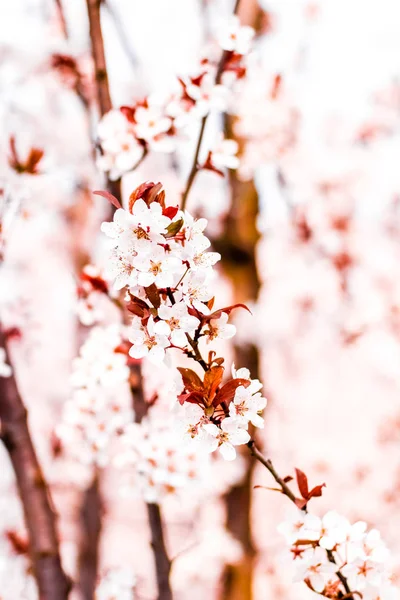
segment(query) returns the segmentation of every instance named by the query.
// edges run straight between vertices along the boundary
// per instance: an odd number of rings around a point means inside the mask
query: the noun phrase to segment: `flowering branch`
[[[202,119],[194,157],[192,165],[186,184],[182,197],[181,208],[183,211],[186,206],[188,196],[196,176],[200,168],[198,161],[209,113],[207,113]],[[227,57],[230,54],[224,49],[217,68],[215,79],[215,86],[220,83]],[[240,2],[241,0],[236,0],[233,13],[235,16],[239,10]]]
[[[29,536],[30,553],[41,600],[67,600],[70,590],[70,582],[62,570],[56,526],[56,517],[52,509],[49,490],[37,458],[30,434],[27,421],[27,411],[24,405],[18,389],[15,377],[12,371],[5,375],[3,370],[0,374],[0,418],[1,424],[0,437],[8,453],[15,472],[18,488],[23,506],[26,524]],[[6,364],[10,365],[10,358],[7,350],[5,332],[0,328],[0,349],[4,355]]]

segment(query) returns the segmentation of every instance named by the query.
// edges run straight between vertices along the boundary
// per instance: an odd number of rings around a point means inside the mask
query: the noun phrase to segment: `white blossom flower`
[[[239,386],[235,391],[234,401],[230,403],[229,408],[230,416],[236,418],[245,427],[249,421],[256,427],[263,428],[264,426],[264,420],[259,414],[265,407],[268,401],[259,393],[253,394],[250,385],[249,387]]]
[[[120,110],[112,110],[104,115],[98,126],[98,134],[101,147],[102,153],[97,159],[97,164],[100,169],[109,173],[110,180],[115,180],[133,168],[140,159],[143,153],[143,148],[138,142],[134,133],[133,124],[129,122]]]
[[[173,345],[183,347],[187,345],[186,333],[193,334],[200,322],[197,318],[189,314],[186,304],[179,302],[170,307],[164,304],[159,307],[157,313],[161,320],[154,324],[154,332],[165,335],[169,337]]]
[[[298,510],[293,516],[292,518],[282,523],[278,527],[278,531],[283,535],[289,544],[293,544],[299,540],[318,541],[320,537],[321,522],[320,518],[311,514]]]
[[[307,552],[305,560],[300,561],[294,581],[309,580],[311,585],[316,592],[321,593],[325,587],[334,577],[337,570],[337,566],[329,561],[326,550],[318,547],[312,552]]]
[[[179,411],[177,412],[175,428],[185,442],[201,442],[204,438],[204,433],[203,426],[209,422],[209,420],[205,415],[204,410],[196,404],[186,403],[181,407],[179,407]]]
[[[228,417],[223,420],[220,427],[212,423],[204,425],[204,429],[208,435],[208,439],[205,441],[209,452],[212,452],[218,449],[225,460],[234,460],[236,456],[236,451],[234,446],[246,444],[250,439],[249,433],[239,424],[237,420],[231,417]]]
[[[222,312],[221,316],[215,319],[211,319],[207,325],[207,329],[204,330],[208,343],[218,338],[223,339],[229,339],[233,337],[236,333],[236,327],[233,325],[228,323],[229,316],[226,312]]]
[[[342,569],[342,573],[347,579],[351,589],[359,591],[363,591],[367,585],[380,586],[383,581],[384,572],[384,568],[383,564],[368,559],[358,558],[353,561],[345,565]]]
[[[140,318],[136,317],[133,318],[132,325],[130,330],[129,339],[132,343],[129,353],[133,358],[139,359],[144,357],[148,357],[152,361],[156,363],[160,363],[164,360],[165,354],[165,349],[170,345],[167,336],[156,333],[154,329],[155,324],[152,315],[148,321],[146,326],[142,325]]]
[[[388,582],[378,586],[373,586],[369,585],[363,590],[362,595],[363,600],[398,600],[398,589]]]
[[[251,43],[255,34],[254,29],[248,26],[242,26],[239,17],[234,15],[227,19],[221,23],[219,30],[217,32],[217,40],[222,49],[235,52],[237,54],[244,55],[248,53],[251,47]]]
[[[328,550],[334,549],[336,545],[341,544],[345,541],[348,531],[350,525],[347,519],[339,514],[335,511],[330,511],[322,517],[321,526],[321,536],[319,542],[320,546]]]
[[[207,269],[213,266],[221,259],[221,255],[216,252],[206,252],[211,244],[208,238],[203,235],[198,235],[186,243],[182,252],[182,258],[190,263],[190,265],[193,270],[200,269]]]
[[[137,137],[151,143],[159,135],[167,132],[171,127],[172,123],[171,119],[164,114],[161,107],[153,105],[150,105],[146,107],[139,106],[135,111],[135,132]]]
[[[166,252],[161,246],[155,246],[149,256],[138,258],[135,262],[138,269],[138,284],[147,287],[154,283],[158,288],[165,288],[174,286],[175,274],[182,272],[182,261]]]
[[[193,307],[203,314],[207,315],[211,312],[205,302],[209,301],[213,296],[212,292],[208,283],[207,271],[200,271],[194,272],[189,271],[188,275],[184,279],[181,285],[183,294],[183,299],[188,305]]]
[[[10,365],[6,363],[6,353],[4,349],[5,348],[0,348],[0,377],[7,378],[5,377],[10,377],[12,374],[12,369]]]
[[[130,287],[134,287],[138,282],[139,271],[135,268],[135,255],[132,253],[124,253],[114,248],[105,266],[105,277],[113,281],[113,287],[115,290],[119,290],[127,286]]]

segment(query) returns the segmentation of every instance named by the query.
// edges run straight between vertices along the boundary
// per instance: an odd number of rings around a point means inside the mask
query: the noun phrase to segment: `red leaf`
[[[244,304],[243,304],[237,303],[239,304],[232,305],[218,310],[209,315],[205,316],[207,320],[220,318],[220,317],[222,313],[226,313],[229,315],[234,309],[239,308],[243,308],[249,312],[251,314],[252,314],[249,308]]]
[[[199,405],[203,404],[203,397],[202,393],[198,392],[190,392],[188,393],[183,393],[178,396],[178,400],[181,405],[182,405],[186,402],[194,403]]]
[[[293,477],[289,476],[287,476],[282,480],[286,483],[288,483],[293,480]]]
[[[210,369],[205,373],[204,378],[204,392],[205,400],[208,406],[212,404],[217,390],[222,380],[224,372],[224,367],[220,366],[215,366]]]
[[[318,497],[322,496],[322,491],[325,486],[326,488],[326,484],[324,482],[323,484],[315,486],[309,493],[309,494],[308,498],[310,499],[313,497]]]
[[[215,297],[212,297],[210,300],[205,303],[209,309],[211,311],[214,305],[215,299]]]
[[[222,386],[218,392],[213,402],[213,406],[218,406],[224,402],[229,405],[229,404],[233,399],[237,388],[242,385],[247,388],[250,384],[250,381],[246,379],[232,379]]]
[[[204,392],[204,387],[203,383],[199,377],[195,372],[190,369],[178,367],[178,371],[180,372],[186,390],[190,392],[195,391],[200,392]]]
[[[162,187],[163,187],[161,183],[145,182],[137,187],[131,194],[129,198],[129,212],[131,212],[134,204],[137,200],[142,199],[145,201],[148,206],[155,201],[159,203],[164,209],[165,205],[165,193]]]
[[[100,191],[98,190],[93,192],[94,195],[98,195],[103,197],[109,201],[112,205],[118,209],[123,207],[119,201],[114,195],[107,191]]]
[[[153,283],[152,285],[145,288],[144,287],[146,295],[146,296],[155,308],[159,308],[159,307],[161,303],[160,298],[159,291],[156,285]]]
[[[297,482],[299,490],[303,498],[307,500],[309,499],[308,480],[306,475],[300,470],[296,468],[297,469],[295,469]]]
[[[163,215],[166,216],[172,220],[176,215],[179,209],[179,207],[178,206],[174,207],[172,206],[168,206],[163,209]]]

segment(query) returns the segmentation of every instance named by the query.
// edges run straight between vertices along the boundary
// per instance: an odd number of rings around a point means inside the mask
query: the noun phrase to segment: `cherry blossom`
[[[219,44],[224,50],[234,52],[241,55],[247,54],[251,47],[251,43],[255,34],[254,29],[248,26],[242,26],[238,16],[232,16],[221,24],[217,34],[217,39]]]
[[[129,353],[132,357],[137,359],[145,357],[155,363],[159,363],[163,361],[165,356],[165,350],[170,344],[166,335],[155,332],[155,325],[154,318],[150,317],[146,325],[143,325],[139,318],[134,317],[129,334],[129,339],[132,343]]]
[[[121,111],[117,110],[112,110],[104,116],[98,127],[98,134],[103,154],[97,157],[97,164],[100,169],[107,172],[111,180],[115,180],[134,167],[143,154],[143,149],[135,137],[133,128]]]
[[[223,311],[221,315],[218,319],[210,319],[208,325],[208,329],[203,330],[208,342],[210,342],[218,338],[223,339],[230,339],[235,335],[236,331],[236,327],[232,324],[228,324],[229,315]]]
[[[193,334],[201,322],[196,317],[189,315],[188,310],[186,305],[181,302],[170,307],[164,304],[160,306],[157,312],[158,316],[161,320],[156,323],[154,327],[155,332],[169,337],[172,344],[179,347],[183,347],[187,345],[186,333]]]
[[[311,583],[312,589],[319,593],[322,593],[326,585],[335,578],[335,574],[337,570],[337,566],[329,561],[325,550],[319,547],[307,552],[305,557],[301,560],[301,564],[298,564],[295,581],[307,580]]]
[[[228,417],[223,420],[220,427],[219,427],[212,423],[206,424],[203,428],[209,436],[205,441],[205,445],[210,453],[218,449],[225,460],[234,460],[236,456],[236,451],[234,446],[245,444],[250,440],[250,436],[246,430],[239,424],[237,420],[231,417]]]
[[[250,386],[248,387],[240,386],[236,389],[233,401],[230,405],[229,408],[230,415],[246,426],[250,421],[255,427],[264,428],[264,420],[260,415],[267,403],[266,399],[262,397],[260,393],[254,393]]]

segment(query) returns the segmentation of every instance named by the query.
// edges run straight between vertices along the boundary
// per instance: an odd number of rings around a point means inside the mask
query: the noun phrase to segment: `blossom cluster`
[[[251,380],[250,374],[245,368],[233,373],[233,379],[223,384],[224,369],[223,358],[216,358],[216,352],[210,350],[207,363],[201,356],[199,348],[200,341],[205,347],[217,339],[230,339],[235,333],[235,327],[228,322],[230,313],[240,305],[213,310],[214,298],[212,293],[213,267],[221,257],[218,253],[209,251],[210,241],[203,233],[208,222],[204,219],[195,219],[187,212],[165,204],[165,195],[161,185],[148,182],[142,185],[131,194],[128,211],[120,207],[115,213],[113,223],[103,223],[102,230],[112,241],[111,253],[106,267],[108,276],[114,280],[114,288],[126,290],[126,306],[133,316],[127,336],[131,344],[128,354],[135,359],[147,358],[156,364],[160,363],[173,351],[179,350],[189,357],[195,359],[205,372],[203,380],[191,369],[179,369],[182,376],[183,390],[179,397],[182,408],[180,419],[183,424],[182,436],[189,441],[200,444],[210,452],[219,448],[225,459],[232,460],[236,455],[234,446],[249,442],[248,422],[257,427],[263,427],[263,420],[259,414],[267,403],[260,393],[261,385],[258,380]]]
[[[309,588],[326,597],[335,599],[349,591],[343,589],[343,582],[338,575],[339,572],[347,581],[347,585],[352,593],[356,593],[365,600],[392,600],[395,596],[395,590],[391,583],[387,565],[390,554],[381,537],[379,531],[375,529],[367,530],[367,523],[360,521],[352,524],[346,518],[334,511],[327,512],[322,518],[300,510],[292,520],[282,523],[278,528],[289,544],[296,569],[295,581],[305,581]]]
[[[140,424],[134,423],[127,425],[121,438],[123,449],[118,452],[115,462],[118,467],[127,468],[126,475],[126,484],[122,489],[122,493],[130,494],[132,489],[137,490],[147,503],[159,503],[168,496],[178,494],[183,490],[190,492],[203,487],[206,480],[210,464],[207,455],[200,454],[177,438],[173,422],[164,418],[151,416],[144,419]]]
[[[107,462],[109,445],[114,436],[120,432],[125,424],[133,420],[133,410],[126,401],[124,405],[124,385],[126,386],[130,374],[126,355],[120,348],[123,341],[122,332],[116,324],[105,327],[94,327],[85,342],[81,347],[79,356],[74,359],[71,380],[73,391],[72,396],[65,406],[62,424],[58,427],[56,432],[61,441],[72,451],[76,448],[85,463],[103,465]],[[122,393],[117,394],[118,386],[122,386]]]
[[[148,151],[163,152],[173,152],[188,126],[197,122],[213,110],[225,111],[228,107],[233,85],[244,76],[246,69],[244,58],[250,50],[254,29],[241,25],[237,16],[224,23],[217,33],[218,46],[224,51],[220,63],[207,59],[203,59],[196,72],[190,76],[179,78],[175,90],[165,95],[153,94],[137,102],[132,106],[126,106],[109,111],[102,119],[98,127],[98,142],[100,153],[97,163],[100,169],[106,172],[111,180],[115,180],[134,168]],[[235,154],[238,148],[234,140],[224,140],[216,146],[215,151],[210,152],[204,167],[218,171],[223,167],[237,168],[238,160]]]

